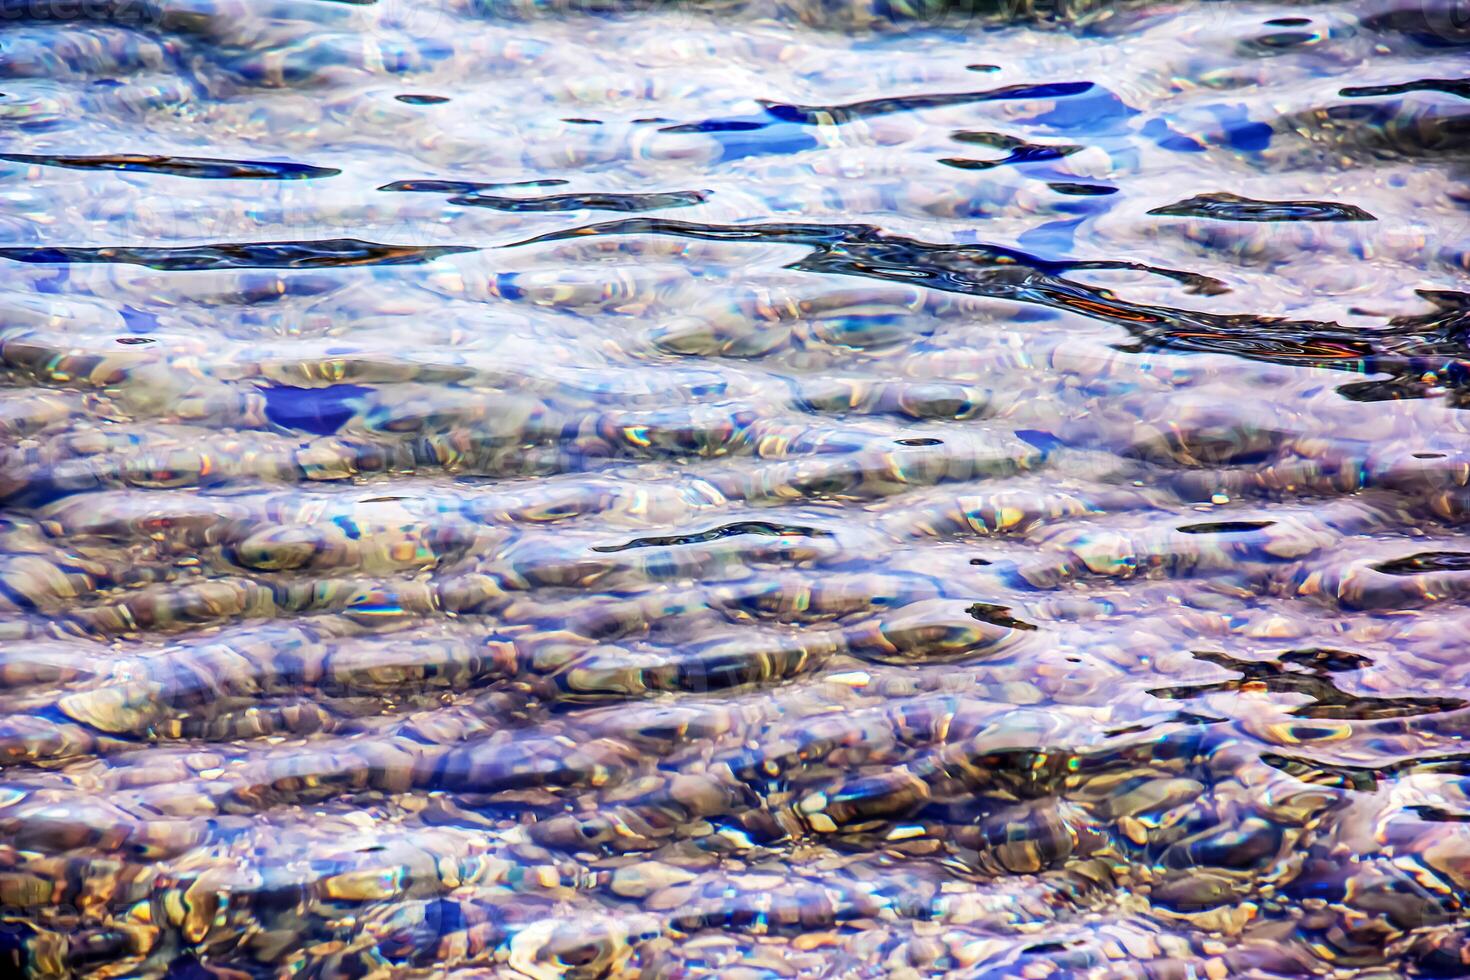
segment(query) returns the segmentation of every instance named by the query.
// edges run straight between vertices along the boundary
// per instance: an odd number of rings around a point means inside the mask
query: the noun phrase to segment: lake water
[[[1461,0],[1135,4],[849,0],[582,4],[446,0],[0,0],[0,975],[230,980],[281,977],[1461,977],[1470,964],[1470,8]]]

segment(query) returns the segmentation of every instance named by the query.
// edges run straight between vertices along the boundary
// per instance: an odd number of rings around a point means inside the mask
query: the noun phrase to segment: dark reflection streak
[[[1311,222],[1345,222],[1376,221],[1375,216],[1353,205],[1316,201],[1270,201],[1256,200],[1221,192],[1200,195],[1172,204],[1155,208],[1146,213],[1150,215],[1192,217],[1231,221],[1262,222],[1306,221]]]
[[[1058,148],[1039,146],[1033,146],[1016,150],[1004,157],[991,160],[983,160],[967,158],[941,158],[938,162],[951,168],[974,171],[993,169],[1002,166],[1051,161],[1064,157],[1073,148]]]
[[[556,195],[531,198],[516,198],[478,194],[450,197],[448,204],[486,208],[500,211],[525,213],[585,210],[603,210],[629,212],[693,206],[704,202],[708,195],[701,191],[638,194],[595,193]]]
[[[748,132],[766,128],[770,123],[751,119],[729,119],[725,120],[711,120],[687,124],[681,124],[663,127],[659,132],[679,134],[719,132]]]
[[[976,602],[967,608],[966,612],[973,618],[978,621],[1023,631],[1034,631],[1038,628],[1033,624],[1022,621],[1010,615],[1010,608],[1006,606],[980,602]]]
[[[1274,521],[1238,521],[1236,522],[1224,522],[1204,523],[1182,526],[1177,529],[1182,533],[1196,534],[1242,533],[1266,528],[1273,525]]]
[[[964,158],[943,158],[938,161],[942,164],[958,169],[971,170],[982,170],[1011,165],[1055,161],[1080,151],[1084,147],[1068,144],[1054,145],[1036,144],[1001,133],[972,131],[960,131],[951,135],[957,142],[985,146],[1007,152],[1006,156],[990,160],[980,160]]]
[[[1342,720],[1366,720],[1404,717],[1458,710],[1468,703],[1459,698],[1365,697],[1341,691],[1327,675],[1345,668],[1344,664],[1330,656],[1337,651],[1291,651],[1272,661],[1244,661],[1220,652],[1202,651],[1193,653],[1196,658],[1239,673],[1240,679],[1205,684],[1173,686],[1149,690],[1151,696],[1168,699],[1188,699],[1213,694],[1238,692],[1248,688],[1263,688],[1271,693],[1301,695],[1313,698],[1313,703],[1295,708],[1291,713],[1294,717]],[[1349,670],[1367,664],[1359,658],[1347,662]]]
[[[383,192],[397,192],[473,194],[481,190],[507,188],[560,186],[568,184],[568,180],[556,178],[548,178],[520,181],[492,183],[426,179],[393,181],[376,189]]]
[[[1454,359],[1468,355],[1463,336],[1470,327],[1470,296],[1457,292],[1422,290],[1418,294],[1438,307],[1432,314],[1396,318],[1376,331],[1345,328],[1335,322],[1294,320],[1250,314],[1220,314],[1127,302],[1109,291],[1064,278],[1072,270],[1126,270],[1147,272],[1171,278],[1198,292],[1221,292],[1225,284],[1206,276],[1126,261],[1048,260],[1017,249],[990,244],[936,244],[885,234],[872,225],[768,224],[714,225],[649,218],[631,218],[545,234],[501,247],[514,247],[604,235],[654,234],[713,241],[752,241],[806,246],[812,251],[787,269],[919,284],[943,291],[1011,300],[1076,313],[1123,327],[1135,341],[1116,349],[1131,353],[1160,350],[1226,354],[1268,363],[1394,375],[1391,388],[1367,389],[1347,385],[1340,389],[1346,397],[1370,400],[1422,396],[1437,387],[1470,388],[1470,367]],[[1387,382],[1373,381],[1357,384],[1379,386]]]
[[[1073,196],[1103,196],[1117,193],[1117,188],[1101,185],[1094,185],[1081,183],[1063,182],[1048,183],[1048,188],[1058,193]]]
[[[1406,809],[1415,813],[1423,820],[1433,822],[1445,822],[1470,823],[1470,813],[1457,813],[1427,804],[1420,804],[1407,806]]]
[[[339,175],[341,170],[286,162],[262,161],[239,161],[205,158],[139,155],[122,155],[74,156],[0,153],[0,159],[15,163],[92,171],[113,171],[136,172],[203,179],[299,180],[324,178]]]
[[[1261,755],[1262,761],[1305,782],[1361,791],[1371,791],[1377,788],[1380,779],[1416,773],[1440,773],[1452,775],[1470,775],[1470,754],[1457,754],[1423,758],[1413,758],[1374,767],[1355,766],[1330,763],[1273,753]]]
[[[1470,79],[1424,79],[1389,85],[1350,87],[1340,90],[1339,94],[1344,97],[1366,97],[1399,95],[1417,91],[1435,91],[1470,99]]]
[[[802,526],[774,524],[768,522],[749,521],[733,523],[704,531],[685,535],[659,536],[639,538],[625,544],[612,546],[594,546],[591,550],[603,553],[614,553],[637,548],[673,546],[708,542],[724,538],[742,535],[820,537],[831,537],[831,532]]]
[[[478,251],[470,246],[408,246],[377,244],[351,238],[301,242],[240,243],[170,247],[0,247],[0,258],[31,264],[91,264],[104,263],[138,265],[162,271],[197,271],[227,269],[304,269],[383,265],[404,265],[425,263],[444,256]]]
[[[1095,87],[1091,81],[1032,84],[1019,84],[988,90],[958,93],[938,93],[884,98],[832,106],[813,106],[788,104],[764,100],[760,102],[767,113],[783,121],[812,125],[830,124],[839,125],[874,116],[906,111],[953,106],[987,101],[1041,99],[1058,99],[1087,92]]]
[[[1434,572],[1470,572],[1470,553],[1458,552],[1425,552],[1375,565],[1375,570],[1389,575],[1409,575]]]

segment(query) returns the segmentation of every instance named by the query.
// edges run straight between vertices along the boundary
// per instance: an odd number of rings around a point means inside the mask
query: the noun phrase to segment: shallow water
[[[4,0],[0,39],[0,974],[43,977],[1242,977],[1470,975],[1470,535],[1470,186],[1470,13],[1458,0],[943,7],[858,1],[557,7],[476,0]]]

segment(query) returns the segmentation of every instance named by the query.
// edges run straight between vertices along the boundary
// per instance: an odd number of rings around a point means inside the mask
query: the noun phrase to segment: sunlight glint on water
[[[548,4],[450,0],[0,0],[0,975],[239,980],[278,977],[1470,977],[1470,344],[1470,10],[1460,0],[951,6],[870,0]]]

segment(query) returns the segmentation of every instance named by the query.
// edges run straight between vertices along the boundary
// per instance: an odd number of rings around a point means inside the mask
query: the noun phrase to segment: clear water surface
[[[550,5],[479,0],[2,0],[0,36],[0,974],[233,980],[279,977],[1369,977],[1470,975],[1470,412],[1470,12],[1460,0],[909,5],[895,0]]]

